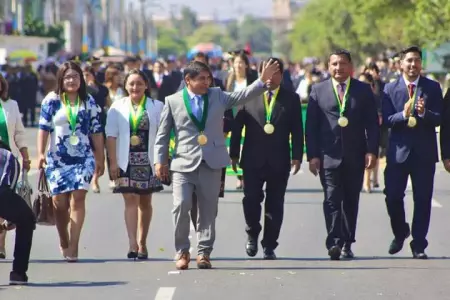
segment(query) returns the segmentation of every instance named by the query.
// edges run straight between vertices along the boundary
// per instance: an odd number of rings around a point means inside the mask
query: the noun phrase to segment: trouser
[[[13,271],[22,274],[27,272],[28,268],[33,236],[33,232],[36,227],[35,217],[31,209],[28,205],[25,200],[8,187],[0,187],[0,217],[16,225],[16,230],[14,254],[13,267]]]

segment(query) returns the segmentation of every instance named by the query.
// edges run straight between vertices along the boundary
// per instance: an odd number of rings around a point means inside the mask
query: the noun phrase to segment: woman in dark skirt
[[[135,69],[126,74],[124,86],[128,96],[114,102],[108,112],[106,128],[107,142],[107,149],[109,154],[111,178],[116,181],[114,192],[122,194],[125,204],[125,220],[129,241],[129,248],[127,257],[133,259],[148,259],[148,252],[146,243],[152,217],[152,194],[163,189],[161,182],[156,178],[153,167],[154,144],[163,106],[162,102],[150,98],[148,79],[142,71]]]

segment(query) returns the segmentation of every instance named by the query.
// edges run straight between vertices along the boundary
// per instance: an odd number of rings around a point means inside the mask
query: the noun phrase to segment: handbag
[[[44,170],[42,168],[40,171],[38,185],[37,195],[34,201],[32,209],[34,214],[36,218],[36,223],[39,225],[51,226],[55,225],[55,213],[51,196]]]
[[[21,198],[23,198],[30,208],[32,207],[31,199],[32,193],[33,193],[32,188],[28,180],[28,174],[27,172],[24,168],[22,171],[21,181],[17,183],[16,192]]]

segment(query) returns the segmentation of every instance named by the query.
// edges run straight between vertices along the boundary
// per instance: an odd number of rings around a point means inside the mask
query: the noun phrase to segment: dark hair
[[[282,75],[284,71],[284,64],[282,60],[276,57],[269,57],[266,61],[262,61],[259,66],[258,72],[261,73],[263,68],[264,63],[269,62],[271,59],[273,62],[277,62],[279,66],[279,70]]]
[[[201,72],[205,71],[211,74],[212,74],[211,70],[210,70],[209,66],[202,62],[196,61],[191,61],[188,66],[184,69],[183,74],[183,78],[189,77],[190,78],[196,78]]]
[[[368,73],[361,73],[360,76],[364,76],[371,85],[373,85],[375,83],[374,79],[372,75]]]
[[[119,69],[115,66],[109,66],[105,71],[105,78],[104,82],[107,83],[107,82],[111,82],[116,75],[120,75],[120,73]]]
[[[404,49],[399,53],[400,55],[400,59],[403,60],[406,55],[407,54],[413,52],[413,53],[417,53],[419,54],[421,59],[422,59],[422,53],[421,49],[417,46],[410,46]]]
[[[330,53],[329,58],[329,59],[334,55],[340,56],[344,56],[349,60],[347,61],[352,62],[352,58],[350,52],[347,50],[343,49],[339,49]]]
[[[246,78],[248,78],[250,74],[250,62],[244,50],[243,50],[239,52],[232,58],[232,64],[234,64],[235,59],[238,57],[242,59],[245,63],[247,65],[246,72]],[[227,91],[231,91],[235,82],[236,76],[235,70],[233,68],[233,72],[230,73],[226,81],[226,89]]]
[[[145,96],[149,98],[151,97],[149,80],[145,73],[142,71],[138,69],[132,69],[132,70],[128,72],[128,73],[125,77],[123,85],[124,89],[124,92],[126,96],[129,96],[129,94],[127,90],[126,91],[126,86],[128,79],[131,75],[139,75],[145,83],[146,83],[147,87],[144,92]]]
[[[200,58],[201,59],[205,59],[205,60],[208,64],[209,60],[209,56],[206,53],[202,52],[198,52],[194,57],[193,60]]]
[[[8,88],[9,86],[7,81],[1,73],[0,75],[0,99],[4,101],[7,101],[9,97],[8,96]]]
[[[86,87],[86,83],[83,76],[83,73],[79,65],[73,61],[65,61],[58,70],[57,75],[56,73],[57,83],[56,93],[60,96],[64,93],[64,83],[63,85],[64,77],[65,73],[69,70],[73,70],[79,74],[80,78],[80,86],[78,91],[78,95],[81,101],[84,102],[88,99],[88,95]]]
[[[372,62],[370,63],[369,63],[367,67],[366,66],[365,71],[374,70],[378,75],[380,72],[380,71],[376,63]]]
[[[97,79],[95,73],[94,68],[91,66],[86,66],[82,68],[83,72],[86,72],[91,74],[94,78],[95,85],[99,86],[102,85]]]

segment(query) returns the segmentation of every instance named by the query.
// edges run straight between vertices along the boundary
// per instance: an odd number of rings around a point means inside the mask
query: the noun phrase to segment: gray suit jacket
[[[260,80],[256,80],[253,84],[238,92],[229,93],[221,91],[220,88],[210,88],[208,93],[209,101],[208,115],[204,133],[207,137],[208,141],[206,145],[202,146],[198,145],[197,138],[199,133],[197,128],[191,120],[187,112],[183,99],[183,92],[180,91],[166,98],[156,139],[154,149],[154,164],[159,163],[163,164],[168,162],[170,136],[172,129],[174,130],[176,146],[170,168],[172,171],[181,172],[191,172],[197,169],[203,159],[211,169],[220,169],[227,166],[230,162],[230,158],[225,144],[225,140],[223,132],[223,116],[225,111],[237,105],[242,105],[253,99],[257,99],[265,90],[263,84]]]

